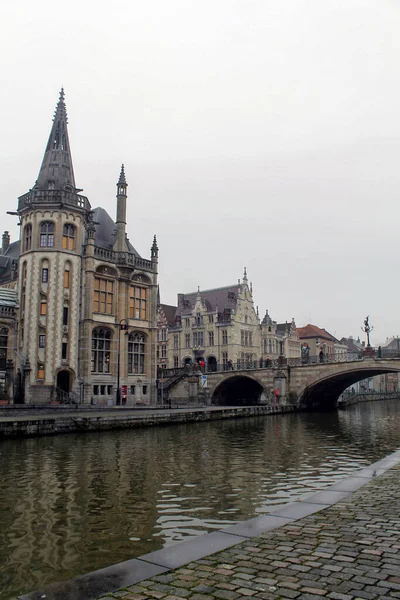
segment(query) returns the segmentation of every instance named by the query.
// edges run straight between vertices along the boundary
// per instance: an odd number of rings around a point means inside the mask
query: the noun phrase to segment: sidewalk
[[[211,598],[230,600],[253,597],[265,600],[286,599],[318,600],[324,598],[336,600],[400,598],[400,467],[397,465],[356,492],[331,507],[289,524],[216,554],[189,564],[184,567],[139,583],[126,589],[101,598],[122,598],[126,600],[145,600],[151,598],[170,600],[180,599],[203,600]]]

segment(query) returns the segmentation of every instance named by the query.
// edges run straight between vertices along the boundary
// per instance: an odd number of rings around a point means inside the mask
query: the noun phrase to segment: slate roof
[[[4,255],[0,255],[0,280],[4,281],[8,281],[12,279],[12,275],[13,267],[14,262],[18,260],[20,253],[20,244],[19,239],[9,245]]]
[[[206,305],[208,312],[215,312],[217,309],[221,313],[227,309],[230,310],[236,308],[240,285],[236,284],[234,285],[218,288],[185,294],[178,294],[178,305],[176,314],[180,315],[188,313],[192,311],[195,305],[198,296],[198,294]]]
[[[167,322],[169,326],[174,326],[175,324],[175,318],[177,307],[175,306],[164,304],[160,304],[160,307],[164,314],[166,318]]]
[[[341,337],[340,343],[346,345],[349,352],[354,353],[359,353],[360,351],[360,346],[358,346],[355,342],[353,338],[347,338],[343,337],[342,339]]]
[[[115,241],[115,235],[116,225],[106,210],[101,207],[98,207],[93,210],[93,220],[95,223],[96,232],[95,233],[95,245],[107,249],[112,249]],[[138,257],[140,258],[139,254],[129,241],[128,242],[129,250]]]
[[[17,292],[18,291],[7,288],[0,287],[0,306],[8,306],[15,307],[17,304]]]

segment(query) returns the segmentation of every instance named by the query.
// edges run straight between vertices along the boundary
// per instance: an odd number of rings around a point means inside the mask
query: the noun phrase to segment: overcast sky
[[[61,85],[65,88],[70,137],[76,180],[94,207],[101,205],[115,217],[115,184],[123,161],[129,186],[128,231],[131,243],[148,259],[153,233],[157,234],[160,251],[160,283],[162,302],[174,304],[178,293],[235,284],[246,264],[256,304],[279,322],[294,318],[299,326],[312,322],[338,336],[362,335],[360,328],[367,313],[374,327],[373,344],[400,333],[399,305],[400,129],[400,6],[398,0],[137,0],[92,1],[2,0],[0,7],[0,31],[1,205],[5,212],[16,208],[17,197],[28,191],[37,178]],[[18,234],[15,217],[2,216],[3,229],[9,229],[14,240]]]

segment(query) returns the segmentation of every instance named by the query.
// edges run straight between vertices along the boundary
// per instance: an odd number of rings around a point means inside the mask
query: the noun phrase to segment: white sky
[[[148,257],[153,234],[157,233],[160,250],[160,286],[163,303],[176,303],[176,294],[236,283],[246,265],[253,284],[255,303],[279,322],[294,318],[299,326],[312,322],[338,336],[357,335],[367,313],[374,327],[373,344],[400,332],[399,299],[400,83],[400,6],[398,0],[202,0],[92,1],[2,0],[0,7],[0,161],[2,210],[15,210],[17,198],[31,188],[38,174],[61,85],[65,88],[76,183],[83,188],[93,207],[101,205],[115,216],[115,184],[123,161],[129,185],[128,233],[132,243],[144,257]],[[13,239],[18,235],[15,217],[2,216],[3,229],[9,229]]]

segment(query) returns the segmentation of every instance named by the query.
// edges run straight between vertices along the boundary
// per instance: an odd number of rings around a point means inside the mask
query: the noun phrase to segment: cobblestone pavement
[[[286,599],[313,600],[326,599],[339,600],[400,598],[400,466],[389,470],[350,496],[329,508],[218,553],[113,593],[103,595],[100,599],[121,598],[125,600],[147,600],[151,598],[169,600],[207,600],[211,598],[226,600],[258,598],[264,600]]]

